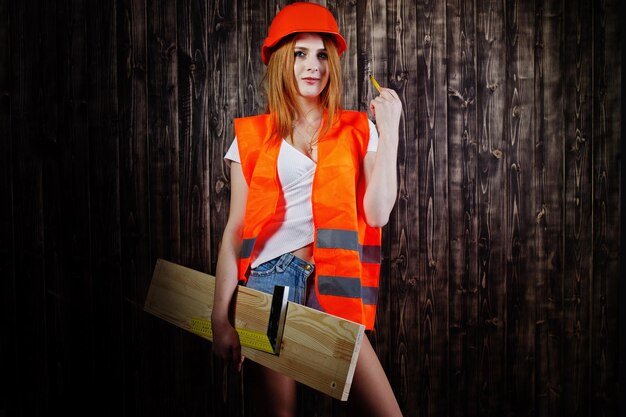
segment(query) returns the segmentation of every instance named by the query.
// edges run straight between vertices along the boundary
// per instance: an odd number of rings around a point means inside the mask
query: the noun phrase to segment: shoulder
[[[359,135],[365,138],[369,138],[371,127],[371,123],[366,112],[349,110],[344,110],[339,114],[339,119],[343,129],[348,128]]]
[[[354,124],[361,123],[367,123],[368,117],[366,112],[351,110],[342,110],[339,117],[342,122],[350,122]]]
[[[248,129],[258,131],[258,129],[268,125],[269,122],[271,122],[271,115],[267,114],[263,114],[259,115],[245,117],[235,118],[234,121],[235,130]]]
[[[242,150],[242,146],[248,146],[255,147],[259,146],[270,137],[274,129],[273,128],[273,119],[271,115],[267,114],[263,114],[261,115],[237,118],[234,119],[234,130],[239,142],[240,151]]]

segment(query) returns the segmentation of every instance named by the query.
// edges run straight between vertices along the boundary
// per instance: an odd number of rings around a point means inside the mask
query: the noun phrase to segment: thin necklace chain
[[[294,131],[297,130],[306,138],[308,135],[308,139],[305,139],[308,146],[308,150],[309,154],[312,154],[314,149],[316,149],[318,140],[317,136],[320,126],[314,129],[313,133],[311,134],[308,133],[308,129],[306,127],[311,127],[311,124],[305,121],[305,129],[302,128],[294,123],[293,126]]]

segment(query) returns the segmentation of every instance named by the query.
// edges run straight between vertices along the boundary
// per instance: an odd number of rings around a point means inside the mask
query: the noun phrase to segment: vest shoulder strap
[[[239,154],[243,172],[246,182],[250,185],[253,171],[263,144],[270,138],[273,130],[273,121],[269,113],[255,116],[239,118],[234,119],[235,134],[237,138]]]
[[[344,128],[348,126],[357,134],[352,135],[359,143],[359,148],[362,158],[365,154],[369,139],[369,126],[367,113],[359,111],[343,110],[340,114],[339,121],[330,129],[338,129],[339,133]]]

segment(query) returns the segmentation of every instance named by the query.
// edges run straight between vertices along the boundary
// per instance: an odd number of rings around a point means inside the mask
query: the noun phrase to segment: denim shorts
[[[307,280],[314,272],[314,266],[299,258],[290,253],[287,253],[264,263],[251,270],[246,285],[248,287],[269,294],[273,294],[275,285],[289,287],[288,300],[300,304],[306,304]]]

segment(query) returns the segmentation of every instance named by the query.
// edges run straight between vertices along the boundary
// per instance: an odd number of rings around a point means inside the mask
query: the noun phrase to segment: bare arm
[[[370,102],[370,108],[375,117],[379,138],[378,148],[376,152],[367,152],[364,161],[366,188],[363,204],[367,223],[374,227],[383,227],[388,221],[390,213],[395,203],[397,194],[397,152],[399,137],[399,123],[403,105],[394,90],[383,88],[381,94]]]
[[[240,163],[231,162],[231,191],[229,216],[224,231],[218,256],[216,272],[216,283],[213,309],[211,318],[213,331],[213,352],[224,360],[233,362],[240,371],[243,360],[238,335],[229,320],[229,307],[238,282],[238,261],[242,243],[241,230],[244,219],[248,189]]]

